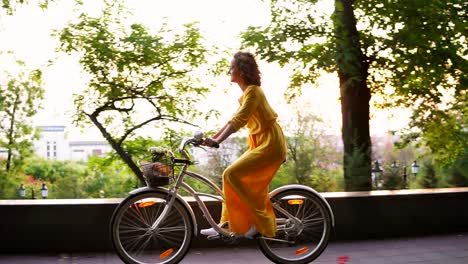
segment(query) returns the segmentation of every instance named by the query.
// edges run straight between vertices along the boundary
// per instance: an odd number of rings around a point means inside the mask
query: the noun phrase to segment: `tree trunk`
[[[369,111],[370,91],[366,84],[368,72],[368,63],[362,52],[360,45],[358,32],[356,26],[356,21],[352,6],[353,0],[335,0],[334,22],[337,50],[336,60],[337,60],[340,89],[342,112],[342,138],[344,146],[344,171],[345,187],[346,191],[360,191],[371,190],[372,186],[371,181],[371,143],[369,131]]]
[[[16,112],[18,107],[19,99],[19,94],[16,94],[15,102],[14,102],[13,106],[13,110],[11,114],[10,123],[10,127],[8,133],[7,161],[6,162],[6,170],[7,174],[10,171],[11,167],[12,160],[14,139],[13,140],[15,126],[14,126],[16,119],[15,121]]]
[[[132,159],[131,156],[126,153],[120,144],[118,144],[114,138],[108,133],[102,124],[98,121],[96,116],[94,115],[88,115],[91,120],[100,131],[101,133],[111,146],[122,159],[129,167],[138,178],[140,180],[141,184],[145,186],[146,184],[142,172],[138,166]]]

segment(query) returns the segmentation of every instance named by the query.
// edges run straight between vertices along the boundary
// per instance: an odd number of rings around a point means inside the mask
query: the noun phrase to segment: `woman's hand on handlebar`
[[[201,145],[215,148],[219,148],[219,143],[215,140],[212,138],[205,138],[202,143]]]

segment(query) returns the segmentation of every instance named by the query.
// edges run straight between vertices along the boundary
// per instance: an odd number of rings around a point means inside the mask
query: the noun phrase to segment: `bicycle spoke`
[[[127,233],[141,232],[145,232],[149,229],[148,228],[133,226],[126,225],[122,225],[120,228],[120,232],[124,234]]]
[[[313,193],[306,191],[294,189],[296,190],[285,191],[274,197],[275,205],[275,213],[277,218],[282,220],[277,222],[277,233],[275,239],[264,239],[260,240],[260,247],[267,257],[277,263],[308,263],[314,260],[324,249],[328,241],[330,220],[329,215],[325,214],[328,209],[324,203]]]
[[[173,226],[175,227],[160,228],[158,229],[159,233],[172,232],[181,231],[185,231],[185,227],[183,226]]]
[[[117,209],[122,211],[118,213],[113,221],[112,233],[113,241],[120,258],[126,263],[172,263],[178,259],[183,254],[187,252],[193,233],[189,214],[180,202],[175,201],[170,210],[165,210],[167,205],[162,198],[163,194],[149,192],[130,199],[124,204]],[[154,230],[152,226],[161,217],[165,217]],[[168,215],[163,216],[163,213]]]
[[[125,236],[125,242],[122,243],[124,247],[125,248],[129,250],[129,251],[133,251],[133,247],[134,249],[141,241],[146,235],[140,235],[138,236]]]
[[[137,222],[138,222],[146,226],[147,227],[149,227],[148,223],[144,221],[144,220],[139,213],[137,209],[131,208],[130,208],[123,217],[122,221],[123,220],[130,219],[130,218],[134,220],[135,221],[129,220],[129,221],[133,222],[136,226]]]

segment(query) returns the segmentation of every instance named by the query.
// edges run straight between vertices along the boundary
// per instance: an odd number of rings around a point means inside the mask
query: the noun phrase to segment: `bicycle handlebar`
[[[179,152],[184,158],[189,159],[191,159],[185,149],[187,145],[191,145],[196,147],[200,147],[204,141],[204,136],[203,132],[198,131],[196,132],[195,132],[193,137],[184,138],[181,142],[181,143],[178,149]],[[210,147],[216,148],[219,148],[219,144],[217,144]]]

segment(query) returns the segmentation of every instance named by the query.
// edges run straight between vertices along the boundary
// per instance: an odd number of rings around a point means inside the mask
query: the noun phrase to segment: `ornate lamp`
[[[415,177],[418,172],[419,170],[419,165],[418,165],[416,160],[412,163],[411,170],[412,168],[412,173]]]
[[[25,198],[26,194],[26,187],[25,189],[24,184],[21,184],[18,190],[18,193],[21,198]]]
[[[47,198],[48,194],[48,188],[45,183],[43,183],[41,189],[40,188],[42,198],[45,198],[43,199]]]

